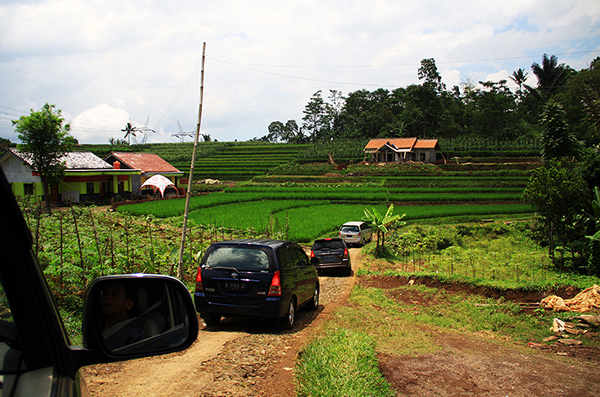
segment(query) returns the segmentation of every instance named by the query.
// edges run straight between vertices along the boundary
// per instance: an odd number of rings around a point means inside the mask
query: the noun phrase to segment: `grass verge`
[[[394,396],[392,389],[379,371],[375,349],[375,343],[367,333],[344,330],[340,331],[331,333],[327,337],[315,340],[304,349],[297,370],[299,385],[297,389],[297,395],[302,397],[315,396],[329,397],[327,396],[361,397],[366,396],[381,397]]]

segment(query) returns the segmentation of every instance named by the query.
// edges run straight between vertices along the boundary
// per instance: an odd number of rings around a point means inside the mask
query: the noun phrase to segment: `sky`
[[[243,141],[267,135],[270,122],[296,120],[301,125],[305,105],[319,89],[326,99],[332,89],[345,94],[359,90],[392,89],[420,83],[416,74],[422,59],[434,58],[442,79],[449,88],[462,83],[507,79],[519,67],[529,72],[528,84],[537,84],[530,65],[541,62],[543,54],[556,55],[559,62],[581,71],[600,55],[600,0],[381,0],[361,1],[339,0],[262,0],[258,1],[212,0],[2,0],[0,7],[0,137],[19,142],[11,122],[48,103],[55,104],[71,127],[71,134],[82,143],[108,143],[110,138],[124,139],[123,127],[129,122],[148,133],[138,133],[137,141],[166,142],[193,141],[190,136],[176,137],[179,132],[194,134],[201,108],[201,133],[220,141]],[[204,69],[201,62],[205,42]],[[201,90],[201,70],[205,72]]]

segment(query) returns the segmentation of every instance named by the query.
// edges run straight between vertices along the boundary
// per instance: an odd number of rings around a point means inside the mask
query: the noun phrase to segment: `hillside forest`
[[[463,137],[510,141],[527,141],[540,138],[543,130],[543,117],[553,105],[557,117],[567,126],[565,135],[588,146],[600,143],[598,133],[600,114],[600,56],[592,61],[588,68],[578,71],[558,61],[558,57],[544,55],[541,64],[534,62],[528,71],[522,68],[515,70],[510,77],[517,87],[515,91],[509,88],[507,80],[475,82],[468,78],[463,80],[459,86],[447,87],[444,83],[433,58],[422,60],[417,73],[421,83],[391,90],[381,88],[371,91],[363,89],[343,95],[340,91],[330,89],[328,95],[320,90],[313,94],[304,109],[301,125],[295,120],[274,121],[268,126],[268,134],[256,140],[275,142],[302,143],[336,140],[407,137],[446,139]],[[528,77],[537,77],[537,86],[527,85]]]

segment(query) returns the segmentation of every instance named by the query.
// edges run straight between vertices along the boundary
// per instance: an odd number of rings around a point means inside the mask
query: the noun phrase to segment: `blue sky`
[[[57,0],[4,0],[0,5],[0,137],[18,141],[10,121],[48,102],[56,104],[72,127],[72,133],[81,143],[107,143],[110,137],[123,138],[122,128],[128,122],[157,131],[148,136],[148,142],[177,142],[174,132],[194,130],[197,123],[202,45],[207,42],[201,132],[221,141],[244,140],[264,136],[271,121],[301,120],[304,107],[315,91],[336,89],[344,94],[361,89],[394,88],[419,83],[416,72],[423,58],[434,58],[448,88],[466,81],[503,80],[519,67],[530,72],[531,84],[536,85],[530,69],[532,62],[540,62],[544,53],[557,55],[560,62],[580,71],[600,54],[600,2],[596,0],[514,0],[396,1],[302,0],[221,1]]]

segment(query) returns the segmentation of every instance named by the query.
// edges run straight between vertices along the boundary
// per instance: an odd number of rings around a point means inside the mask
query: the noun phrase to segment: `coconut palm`
[[[138,131],[139,130],[130,123],[132,122],[128,122],[125,127],[125,128],[120,131],[125,132],[125,134],[124,139],[128,139],[127,140],[130,145],[131,137],[132,135],[134,138],[134,143],[135,141],[136,131]]]
[[[572,71],[573,70],[563,64],[558,64],[558,59],[554,54],[550,58],[544,53],[541,66],[535,62],[531,66],[533,72],[538,80],[537,88],[533,88],[527,85],[524,85],[527,90],[545,102],[549,100],[553,95],[563,90]]]
[[[517,94],[520,101],[521,99],[522,101],[523,91],[523,86],[526,81],[528,77],[528,72],[521,68],[520,68],[516,70],[515,70],[511,76],[508,77],[517,84],[518,88]]]

